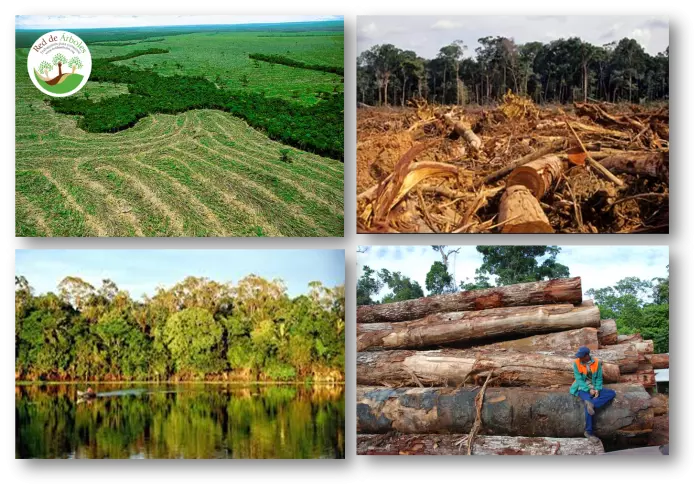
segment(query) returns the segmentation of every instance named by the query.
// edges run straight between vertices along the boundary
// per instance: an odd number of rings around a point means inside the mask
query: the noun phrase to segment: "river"
[[[77,389],[85,390],[85,385],[67,384],[41,384],[15,386],[15,404],[16,458],[344,458],[345,434],[344,387],[337,385],[254,385],[203,383],[159,384],[120,384],[91,384],[98,397],[89,401],[78,400]]]

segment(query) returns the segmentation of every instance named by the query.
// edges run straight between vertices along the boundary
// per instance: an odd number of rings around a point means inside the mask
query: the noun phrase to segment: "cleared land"
[[[139,119],[133,127],[113,133],[91,133],[78,128],[81,116],[59,114],[31,83],[26,72],[26,49],[16,51],[16,235],[21,236],[341,236],[343,232],[343,162],[274,142],[264,132],[223,110],[189,110],[175,114],[154,113]],[[91,48],[93,59],[124,55],[137,49],[166,48],[171,53],[148,55],[117,62],[137,71],[149,67],[159,75],[203,76],[223,90],[223,85],[240,93],[247,92],[273,97],[309,106],[328,96],[337,84],[342,94],[342,77],[324,72],[258,62],[258,68],[248,56],[249,51],[278,54],[312,63],[320,62],[324,48],[329,54],[324,63],[336,58],[342,66],[342,32],[326,36],[301,37],[302,47],[284,38],[258,37],[261,33],[207,33],[165,36],[162,41],[145,40],[122,46],[100,44]],[[97,101],[128,95],[127,84],[90,81],[75,97]],[[267,71],[287,72],[279,77],[266,76]],[[266,45],[246,46],[257,38]],[[249,72],[247,83],[242,85],[240,76]]]

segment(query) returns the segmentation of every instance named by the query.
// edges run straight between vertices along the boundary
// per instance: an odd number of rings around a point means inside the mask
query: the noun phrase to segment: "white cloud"
[[[636,40],[641,44],[643,48],[648,51],[648,46],[652,36],[651,30],[648,28],[640,29],[642,28],[637,28],[632,31],[630,37]]]
[[[441,19],[434,23],[430,27],[431,29],[440,30],[449,30],[458,28],[462,27],[462,23],[449,20]]]
[[[502,36],[514,39],[517,44],[534,41],[547,42],[564,37],[579,37],[583,40],[599,45],[631,36],[633,29],[640,29],[652,33],[647,40],[645,32],[639,41],[644,43],[647,52],[653,55],[665,49],[668,44],[668,19],[654,16],[502,16],[495,15],[463,16],[432,16],[418,15],[410,16],[401,15],[397,16],[361,16],[357,18],[358,41],[358,53],[376,44],[389,43],[404,49],[408,47],[423,57],[434,57],[441,47],[446,46],[456,38],[462,39],[473,51],[479,46],[478,38],[490,36]],[[371,30],[366,34],[362,30],[371,24]]]

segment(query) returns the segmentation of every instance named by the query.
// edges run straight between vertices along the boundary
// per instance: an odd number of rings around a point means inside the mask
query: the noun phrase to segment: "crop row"
[[[298,68],[313,70],[336,74],[342,76],[344,75],[344,67],[332,66],[327,65],[311,64],[296,60],[280,55],[269,55],[258,53],[249,54],[249,58],[260,61],[263,61]]]
[[[311,107],[285,100],[247,92],[222,90],[203,76],[162,76],[150,70],[135,70],[111,63],[147,54],[163,54],[169,51],[161,49],[147,49],[109,58],[95,59],[90,79],[94,81],[128,84],[129,93],[96,101],[76,96],[52,99],[50,103],[57,112],[83,116],[79,123],[80,128],[90,132],[115,132],[131,127],[140,119],[154,113],[174,114],[194,109],[219,109],[244,119],[252,126],[264,131],[271,138],[301,149],[339,160],[343,160],[343,117],[344,103],[342,94],[334,94]]]

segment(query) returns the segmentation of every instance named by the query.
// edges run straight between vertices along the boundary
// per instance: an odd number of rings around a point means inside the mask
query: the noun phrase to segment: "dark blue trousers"
[[[599,392],[599,396],[595,398],[587,392],[583,391],[578,391],[578,396],[585,401],[590,401],[596,409],[603,407],[614,399],[616,395],[616,391],[606,388],[602,388]],[[588,413],[584,406],[585,420],[585,431],[593,433],[593,429],[594,417],[588,414]]]

